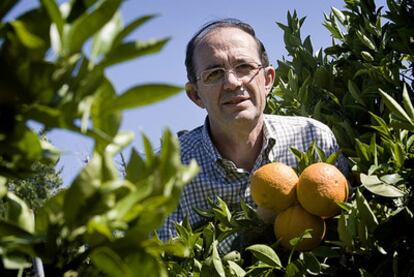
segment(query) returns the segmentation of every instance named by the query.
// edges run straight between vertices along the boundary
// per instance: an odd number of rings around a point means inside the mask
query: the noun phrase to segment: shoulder
[[[329,127],[323,123],[319,121],[312,118],[300,116],[291,116],[273,115],[265,114],[265,122],[270,126],[277,129],[282,128],[296,129],[304,131],[308,130],[312,130],[331,133],[331,131]]]
[[[183,158],[192,154],[191,153],[201,146],[201,141],[202,143],[203,137],[202,132],[203,126],[200,126],[190,131],[186,130],[180,131],[177,133],[180,145],[182,158]]]

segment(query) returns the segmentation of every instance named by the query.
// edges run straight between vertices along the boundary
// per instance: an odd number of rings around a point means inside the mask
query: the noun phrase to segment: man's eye
[[[224,74],[224,70],[222,69],[215,69],[208,72],[207,73],[204,77],[204,81],[209,82],[219,80]]]
[[[248,63],[245,63],[237,65],[235,69],[238,73],[242,73],[246,74],[251,73],[249,72],[255,69],[255,67],[251,64]]]

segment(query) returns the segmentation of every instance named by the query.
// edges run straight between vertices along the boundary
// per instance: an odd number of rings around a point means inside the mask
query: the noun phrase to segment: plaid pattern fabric
[[[249,205],[256,207],[250,195],[249,180],[252,172],[263,165],[272,162],[282,162],[294,168],[298,165],[293,154],[289,151],[289,147],[294,147],[302,151],[306,150],[315,139],[318,146],[328,155],[339,150],[334,136],[330,129],[320,122],[310,118],[290,116],[264,115],[264,126],[263,147],[255,162],[254,169],[250,172],[237,168],[232,161],[222,158],[213,144],[209,135],[207,117],[205,124],[191,131],[182,133],[179,138],[181,147],[181,159],[184,164],[188,164],[192,158],[196,160],[201,169],[200,173],[184,188],[177,210],[167,218],[162,228],[158,230],[158,235],[163,241],[175,236],[175,230],[173,222],[181,222],[185,216],[188,216],[191,226],[196,227],[203,223],[204,219],[194,212],[193,207],[204,209],[209,208],[208,199],[218,196],[224,200],[231,210],[240,208],[240,200],[244,199]],[[233,238],[229,238],[220,245],[220,252],[224,253],[228,251]],[[345,174],[347,171],[347,164],[343,156],[338,161],[337,165]]]

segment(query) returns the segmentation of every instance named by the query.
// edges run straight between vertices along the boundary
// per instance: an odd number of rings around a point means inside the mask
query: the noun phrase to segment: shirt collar
[[[256,161],[254,168],[255,168],[263,164],[273,160],[273,154],[271,150],[276,142],[276,133],[274,129],[270,125],[269,120],[267,115],[264,115],[263,134],[263,144],[262,149]],[[209,121],[207,116],[204,123],[202,131],[202,142],[205,149],[209,158],[224,167],[226,163],[214,145],[211,139],[209,128]]]
[[[274,128],[271,127],[269,120],[268,115],[265,114],[264,116],[263,133],[263,145],[262,149],[269,149],[273,147],[276,142],[277,138],[277,135]]]
[[[214,145],[211,139],[210,133],[209,128],[210,130],[209,123],[208,116],[207,116],[204,123],[202,131],[202,142],[205,149],[207,153],[208,157],[214,161],[221,160],[222,158],[216,147]]]

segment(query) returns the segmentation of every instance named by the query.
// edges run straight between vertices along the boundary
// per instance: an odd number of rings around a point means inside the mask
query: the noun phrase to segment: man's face
[[[261,117],[265,107],[266,97],[269,92],[274,80],[274,69],[271,67],[257,69],[252,77],[247,77],[239,78],[232,72],[227,71],[222,81],[215,84],[207,85],[201,80],[189,85],[187,91],[188,96],[199,106],[207,110],[209,117],[210,123],[220,125],[245,121],[255,121]],[[240,29],[228,27],[224,27],[212,31],[205,36],[197,45],[194,52],[194,61],[196,76],[198,77],[204,70],[219,67],[224,68],[228,70],[241,63],[252,63],[261,64],[257,43],[250,35]]]

